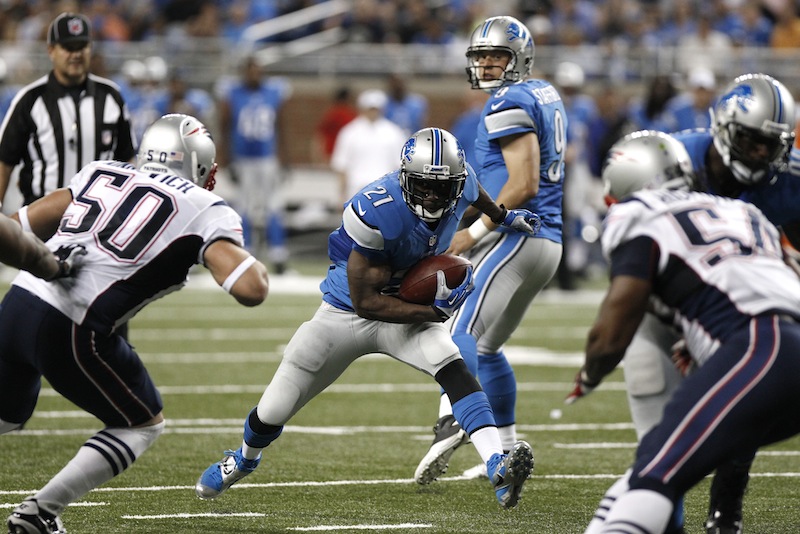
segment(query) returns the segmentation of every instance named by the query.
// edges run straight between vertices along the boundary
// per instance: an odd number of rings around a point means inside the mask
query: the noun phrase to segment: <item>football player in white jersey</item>
[[[261,304],[268,294],[267,269],[244,249],[239,215],[212,191],[216,148],[206,128],[194,117],[174,114],[161,117],[144,134],[135,165],[103,160],[87,165],[74,177],[68,187],[57,190],[17,212],[21,227],[47,240],[48,248],[83,247],[86,253],[72,277],[46,281],[23,271],[15,278],[0,307],[0,435],[20,427],[31,417],[40,389],[41,377],[45,377],[56,391],[103,422],[107,426],[85,442],[73,459],[40,490],[22,502],[7,519],[12,534],[65,533],[60,515],[67,505],[125,470],[150,447],[164,429],[161,397],[137,353],[115,330],[147,304],[185,285],[189,268],[201,262],[220,285],[245,307]]]
[[[712,129],[699,129],[671,134],[684,146],[690,157],[696,178],[695,189],[722,196],[738,197],[757,206],[771,222],[785,231],[797,227],[800,217],[798,206],[800,176],[786,161],[794,138],[795,104],[792,95],[782,83],[767,75],[756,73],[739,76],[722,90],[712,111],[713,125]],[[671,361],[672,347],[681,339],[681,334],[651,314],[647,314],[626,353],[624,373],[631,414],[639,439],[659,421],[665,405],[681,380],[681,375]],[[741,534],[743,527],[742,504],[752,458],[738,457],[721,466],[715,474],[710,493],[709,508],[705,529],[705,534]],[[682,507],[678,508],[672,527],[675,533],[681,532],[683,521]],[[641,169],[646,174],[658,171],[646,166]],[[610,163],[619,164],[622,160],[614,159]]]
[[[586,532],[665,532],[678,499],[726,460],[800,433],[800,423],[794,415],[800,407],[800,359],[797,355],[800,348],[800,280],[785,262],[778,230],[751,204],[703,193],[689,192],[693,179],[691,161],[682,143],[665,134],[645,132],[628,136],[611,149],[603,176],[609,197],[622,201],[610,208],[603,232],[603,249],[611,264],[611,284],[587,339],[586,360],[573,396],[578,397],[592,390],[620,362],[647,310],[681,328],[696,369],[681,381],[665,408],[661,420],[642,437],[633,468],[608,491]],[[663,189],[634,192],[659,186]]]
[[[425,128],[411,135],[401,150],[401,167],[364,187],[345,205],[342,225],[329,235],[328,246],[331,263],[322,285],[323,301],[313,318],[302,325],[288,342],[280,365],[258,404],[245,419],[242,445],[236,450],[227,450],[223,459],[205,469],[196,484],[197,496],[212,500],[257,468],[264,449],[277,439],[290,418],[335,380],[361,355],[382,352],[435,378],[452,399],[455,418],[469,436],[485,463],[498,501],[503,508],[516,507],[525,481],[534,467],[531,445],[518,440],[505,455],[487,396],[467,367],[444,322],[460,307],[473,288],[471,267],[461,285],[449,289],[441,270],[435,300],[430,305],[408,303],[394,296],[405,272],[422,258],[446,251],[466,210],[472,205],[488,216],[492,227],[501,226],[533,235],[538,227],[538,216],[526,209],[509,210],[497,205],[479,184],[473,169],[467,164],[462,146],[452,134],[439,128]]]

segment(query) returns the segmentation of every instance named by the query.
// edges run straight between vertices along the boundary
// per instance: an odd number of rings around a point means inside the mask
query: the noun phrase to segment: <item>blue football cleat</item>
[[[252,461],[243,457],[241,448],[235,451],[229,450],[225,451],[225,456],[220,462],[213,464],[206,469],[197,481],[195,488],[197,496],[203,499],[213,499],[220,495],[232,485],[254,471],[260,463],[261,455]]]
[[[517,441],[507,455],[494,454],[487,463],[487,472],[491,474],[490,480],[494,486],[497,499],[502,507],[508,509],[515,507],[518,503],[524,484],[533,471],[534,463],[532,447],[526,441]]]

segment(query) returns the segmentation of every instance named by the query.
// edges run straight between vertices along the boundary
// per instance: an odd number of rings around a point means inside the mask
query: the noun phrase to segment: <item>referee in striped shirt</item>
[[[130,162],[135,154],[129,114],[118,88],[113,82],[89,73],[91,53],[91,29],[89,19],[81,14],[61,13],[50,25],[47,38],[48,54],[52,64],[52,72],[19,90],[0,126],[0,204],[5,198],[12,170],[21,162],[19,187],[26,205],[54,190],[68,185],[72,177],[84,166],[92,161],[111,159]]]

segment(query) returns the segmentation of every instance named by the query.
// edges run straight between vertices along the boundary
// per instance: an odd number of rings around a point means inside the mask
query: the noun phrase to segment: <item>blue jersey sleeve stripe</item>
[[[351,203],[343,213],[343,226],[346,232],[356,244],[365,249],[384,250],[384,238],[380,231],[370,226],[359,217]]]

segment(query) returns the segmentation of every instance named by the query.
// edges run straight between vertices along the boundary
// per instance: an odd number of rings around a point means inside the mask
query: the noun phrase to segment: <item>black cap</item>
[[[51,24],[48,31],[47,42],[48,45],[75,43],[89,43],[91,40],[91,27],[89,19],[85,16],[80,14],[65,12],[56,17]]]

